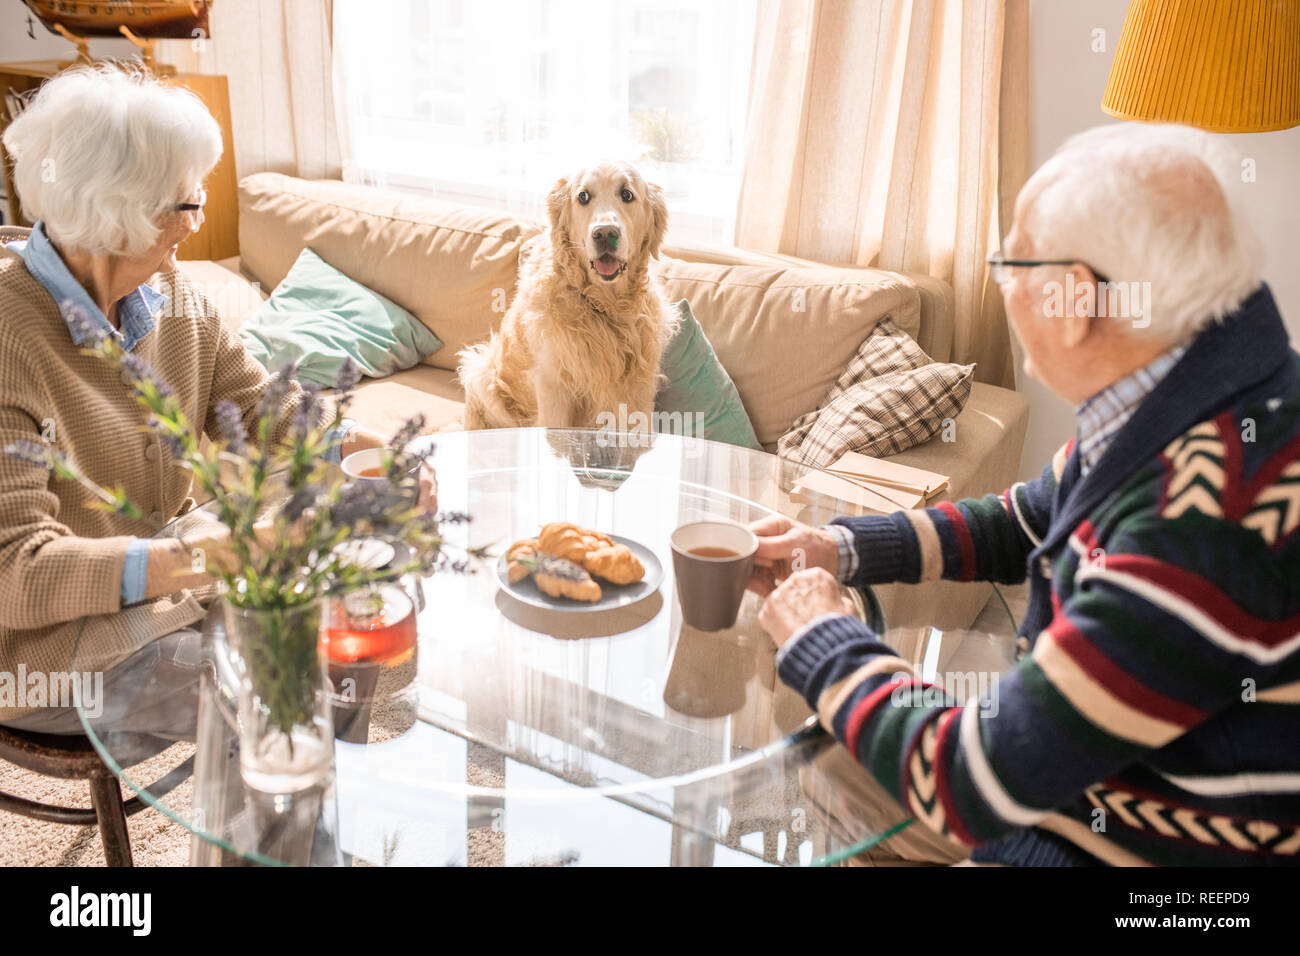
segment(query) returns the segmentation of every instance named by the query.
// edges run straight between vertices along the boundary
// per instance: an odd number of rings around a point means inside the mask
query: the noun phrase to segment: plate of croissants
[[[532,606],[569,611],[605,610],[634,604],[656,592],[663,577],[662,564],[652,551],[632,539],[592,530],[570,522],[553,522],[543,526],[535,537],[521,539],[512,543],[498,563],[497,574],[502,587],[515,598]]]

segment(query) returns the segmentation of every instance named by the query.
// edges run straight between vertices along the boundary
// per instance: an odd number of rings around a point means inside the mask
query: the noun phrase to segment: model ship
[[[79,37],[109,36],[120,37],[124,26],[136,37],[151,39],[209,37],[209,12],[212,0],[25,0],[26,5],[50,32]]]

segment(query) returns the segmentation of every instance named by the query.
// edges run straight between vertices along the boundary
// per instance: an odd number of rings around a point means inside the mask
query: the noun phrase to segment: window
[[[381,7],[362,0],[336,0],[334,37],[350,158],[344,174],[348,180],[433,194],[452,201],[491,206],[540,220],[545,214],[545,195],[557,179],[602,159],[629,159],[669,194],[672,236],[678,241],[732,242],[743,152],[743,133],[754,30],[754,0],[642,0],[598,6],[571,0],[400,0]]]

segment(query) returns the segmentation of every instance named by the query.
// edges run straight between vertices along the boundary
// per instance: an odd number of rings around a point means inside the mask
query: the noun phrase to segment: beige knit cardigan
[[[118,486],[151,520],[130,520],[87,507],[92,497],[82,486],[0,452],[0,670],[16,677],[21,663],[27,674],[69,672],[84,617],[86,630],[78,658],[84,669],[106,670],[152,640],[199,620],[205,612],[189,590],[121,609],[120,592],[125,552],[133,538],[150,536],[164,523],[192,506],[190,475],[144,427],[146,413],[137,405],[121,374],[99,357],[85,354],[73,341],[57,303],[27,269],[21,257],[0,246],[0,449],[16,440],[50,441],[101,486]],[[217,432],[214,406],[226,399],[237,404],[249,426],[269,376],[223,323],[209,301],[179,271],[157,275],[150,283],[168,296],[152,330],[132,349],[172,388],[191,423],[213,438]],[[283,402],[278,442],[303,393],[295,384]],[[0,707],[0,723],[31,711],[32,707]]]

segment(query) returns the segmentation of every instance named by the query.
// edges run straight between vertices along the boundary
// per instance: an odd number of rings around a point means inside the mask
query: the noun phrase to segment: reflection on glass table
[[[192,861],[197,864],[552,865],[808,865],[858,855],[883,840],[882,853],[916,827],[882,792],[861,798],[862,787],[879,789],[818,726],[804,701],[776,678],[773,644],[757,624],[759,599],[748,593],[733,628],[705,633],[682,625],[667,539],[677,525],[708,518],[748,523],[773,512],[820,524],[839,513],[833,498],[789,500],[793,469],[771,455],[700,440],[661,435],[647,448],[613,447],[597,432],[521,429],[437,435],[434,453],[441,508],[469,512],[472,522],[452,530],[451,547],[484,547],[494,556],[549,521],[566,520],[634,540],[657,554],[665,573],[658,590],[636,604],[581,615],[524,604],[502,590],[492,561],[464,573],[394,580],[392,600],[413,607],[416,639],[391,634],[393,654],[349,653],[352,637],[331,635],[330,674],[334,690],[334,774],[320,786],[290,795],[258,793],[240,778],[237,691],[219,602],[204,622],[194,787],[149,800],[193,832]],[[935,630],[923,620],[890,620],[884,637],[927,674],[995,673],[1010,666],[1014,627],[1008,613],[991,635]],[[122,715],[82,716],[99,750],[128,785],[142,791],[129,766],[150,746]],[[201,512],[179,518],[169,532],[204,518]]]

